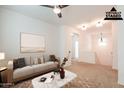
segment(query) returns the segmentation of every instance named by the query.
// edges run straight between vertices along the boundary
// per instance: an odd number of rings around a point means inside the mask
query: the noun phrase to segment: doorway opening
[[[79,57],[79,35],[75,33],[73,33],[72,38],[72,60],[77,60]]]

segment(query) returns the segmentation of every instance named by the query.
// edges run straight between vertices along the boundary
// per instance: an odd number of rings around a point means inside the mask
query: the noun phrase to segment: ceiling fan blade
[[[60,14],[57,14],[59,18],[62,18],[62,13],[58,13]]]
[[[64,8],[70,5],[59,5],[60,8]]]
[[[39,5],[41,6],[50,8],[54,8],[54,6],[50,5]]]
[[[54,5],[39,5],[41,6],[50,8],[54,8],[56,6]],[[61,9],[66,7],[70,5],[58,5],[59,9],[60,7]]]
[[[54,8],[56,6],[54,5],[39,5],[41,6],[50,8]],[[61,9],[62,9],[70,5],[56,5]],[[58,13],[60,14],[57,14],[59,18],[62,18],[62,13]]]

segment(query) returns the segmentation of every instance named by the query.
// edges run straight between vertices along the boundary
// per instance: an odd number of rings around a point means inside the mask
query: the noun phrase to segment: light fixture
[[[86,24],[82,24],[77,27],[82,30],[83,30],[83,31],[87,29],[87,25]]]
[[[1,52],[0,53],[0,60],[6,59],[5,58],[5,53]]]
[[[86,25],[82,25],[81,29],[84,30],[88,29],[87,28]]]
[[[97,21],[96,26],[97,27],[102,27],[103,25],[103,21],[99,20],[101,21]]]
[[[61,10],[59,6],[55,5],[53,10],[55,14],[57,14],[61,13]]]
[[[108,23],[109,22],[111,21],[106,21],[102,18],[96,20],[89,22],[91,23],[85,23],[81,24],[78,26],[76,27],[82,30],[87,30],[85,29],[91,28],[95,26],[96,27],[102,27],[103,25]]]
[[[106,46],[107,45],[106,40],[107,39],[103,38],[103,34],[101,33],[100,32],[100,37],[98,42],[99,44],[99,46]]]

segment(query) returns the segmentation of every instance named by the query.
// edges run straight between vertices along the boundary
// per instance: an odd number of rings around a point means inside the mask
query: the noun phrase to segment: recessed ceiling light
[[[87,29],[87,25],[86,24],[82,24],[77,27],[82,30],[86,30]]]
[[[86,25],[82,25],[81,29],[84,30],[88,29],[87,28]]]
[[[101,21],[97,21],[96,26],[97,27],[102,27],[103,25],[103,21],[99,20]]]

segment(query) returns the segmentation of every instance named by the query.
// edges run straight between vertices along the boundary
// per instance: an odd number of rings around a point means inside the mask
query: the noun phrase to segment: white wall
[[[92,37],[92,52],[93,50],[96,54],[96,64],[98,64],[112,66],[112,34],[111,33],[104,33],[104,32],[101,28],[101,32],[103,32],[103,39],[107,40],[105,41],[106,45],[105,46],[101,46],[99,45],[100,33],[96,34],[93,34]],[[109,32],[109,30],[107,31]]]
[[[124,38],[124,22],[123,21],[119,21],[121,22],[118,22],[118,49],[117,47],[118,51],[118,81],[119,83],[124,85],[124,40],[123,42]],[[124,12],[123,10],[122,12]]]
[[[87,33],[83,32],[68,26],[60,26],[62,27],[55,25],[51,25],[53,24],[46,23],[40,20],[29,17],[11,10],[6,10],[8,9],[1,8],[0,11],[0,35],[2,35],[0,38],[0,51],[1,51],[5,52],[6,56],[6,60],[7,60],[20,57],[27,57],[29,62],[30,56],[39,56],[43,54],[45,55],[54,54],[61,58],[68,56],[68,51],[71,50],[72,46],[72,38],[71,38],[73,33],[75,33],[79,34],[79,46],[80,50],[79,55],[80,56],[79,60],[84,62],[82,58],[84,57],[83,54],[88,51],[89,52],[91,48],[90,41],[90,39]],[[46,49],[45,53],[20,53],[20,32],[22,32],[38,34],[44,35],[46,39]]]
[[[92,51],[92,41],[91,34],[87,33],[87,31],[82,31],[81,35],[80,39],[81,38],[80,44],[81,42],[80,51],[80,57],[79,61],[88,63],[95,64],[96,63],[95,56],[95,52]]]
[[[117,22],[118,32],[117,42],[118,46],[117,45],[118,49],[117,47],[118,53],[118,81],[119,83],[124,85],[124,21],[117,21],[116,24]],[[117,10],[121,11],[123,19],[124,17],[124,6],[118,6],[118,9]]]
[[[60,31],[59,36],[61,38],[58,38],[60,41],[57,46],[59,46],[59,56],[62,62],[63,57],[65,57],[65,49],[66,37],[66,33],[64,29],[64,27],[60,27],[59,33]]]
[[[1,36],[0,37],[0,51],[1,51],[5,52],[6,56],[6,60],[22,56],[33,56],[42,55],[42,53],[20,53],[20,32],[24,32],[38,34],[44,35],[46,39],[46,48],[45,55],[53,54],[58,55],[59,53],[59,48],[57,44],[58,44],[59,40],[58,37],[59,39],[58,33],[59,35],[59,30],[58,32],[59,27],[51,24],[46,23],[36,19],[30,18],[32,17],[25,16],[21,14],[17,13],[16,12],[0,8],[0,35],[3,35]]]
[[[91,41],[90,37],[88,33],[84,31],[80,31],[71,27],[67,26],[61,26],[60,31],[61,33],[60,38],[61,36],[60,43],[60,54],[61,58],[68,56],[68,51],[71,51],[72,49],[72,37],[73,33],[75,33],[79,35],[79,57],[78,61],[84,62],[88,62],[90,61],[85,59],[90,58],[83,55],[86,53],[90,53],[88,52],[91,51]],[[90,63],[92,63],[91,61]]]
[[[84,51],[81,53],[80,60],[78,61],[82,62],[94,64],[96,63],[96,56],[95,52],[88,51]]]
[[[118,27],[117,22],[118,21],[112,21],[112,32],[113,46],[113,63],[112,68],[117,70],[118,68],[118,57],[117,53],[118,55],[117,48],[117,40],[118,36],[117,38],[118,34],[118,30],[117,25]]]
[[[68,26],[61,26],[60,29],[60,44],[59,42],[60,46],[60,53],[61,61],[63,57],[67,57],[68,56],[68,52],[72,50],[72,42],[71,37],[74,32],[78,33],[77,30],[74,29]]]

